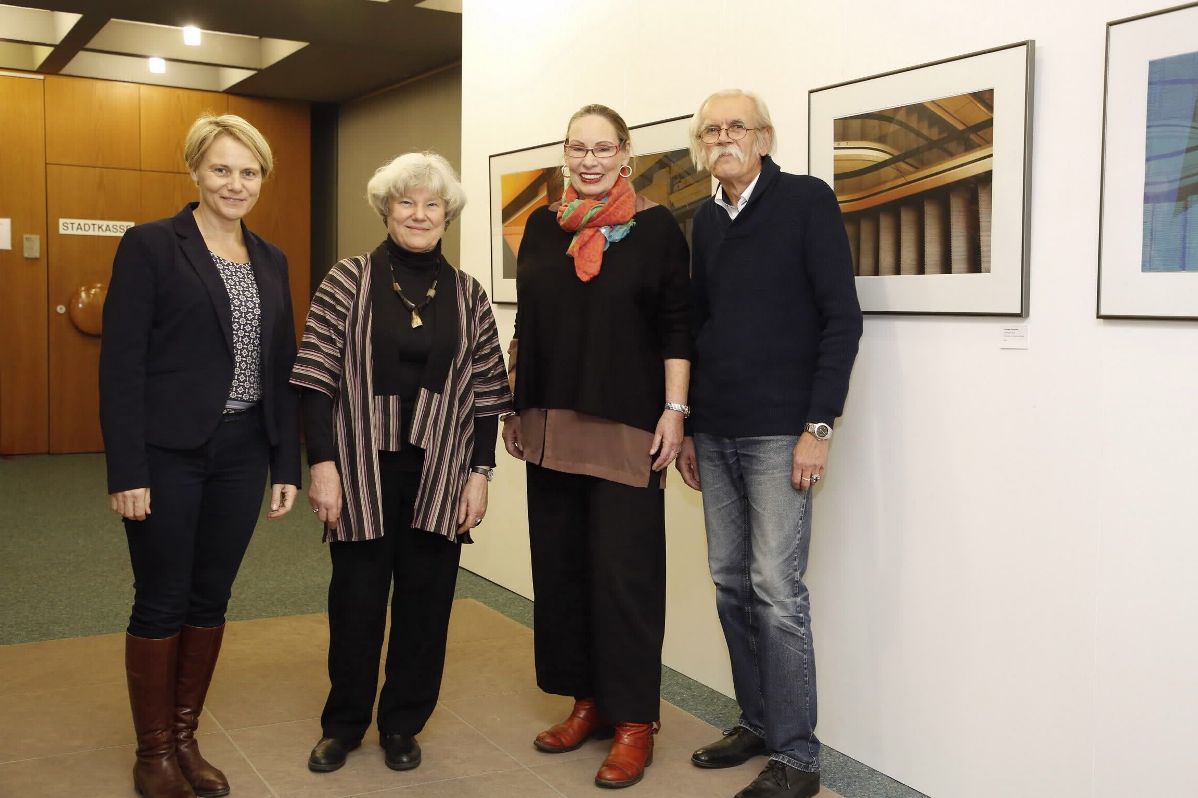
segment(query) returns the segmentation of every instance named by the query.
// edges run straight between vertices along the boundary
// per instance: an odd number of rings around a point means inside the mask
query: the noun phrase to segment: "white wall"
[[[1018,1],[950,6],[931,0],[841,3],[699,0],[615,0],[586,10],[546,0],[498,3],[467,0],[463,29],[463,179],[473,202],[463,219],[462,264],[486,283],[489,268],[488,155],[559,138],[569,114],[585,102],[607,102],[633,125],[690,112],[709,91],[730,86],[756,89],[769,101],[779,133],[778,163],[800,173],[806,163],[806,96],[810,88],[1026,39],[1037,43],[1028,351],[998,350],[1000,319],[868,317],[845,416],[838,426],[827,480],[819,490],[810,570],[820,677],[821,734],[828,744],[936,798],[1194,795],[1193,778],[1180,767],[1198,736],[1198,582],[1190,572],[1198,557],[1198,507],[1193,450],[1198,443],[1198,323],[1101,321],[1094,319],[1105,22],[1168,5],[1130,0]],[[668,491],[669,585],[667,664],[725,692],[731,689],[706,566],[699,501],[675,479]],[[502,456],[486,535],[463,558],[468,568],[530,596],[522,471]],[[512,310],[500,308],[499,325],[510,336]]]

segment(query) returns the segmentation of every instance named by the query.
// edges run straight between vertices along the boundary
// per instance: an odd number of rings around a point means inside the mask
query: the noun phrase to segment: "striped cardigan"
[[[381,494],[377,450],[390,447],[386,430],[398,427],[398,404],[393,397],[373,395],[370,280],[371,263],[387,263],[385,245],[372,252],[340,261],[328,272],[312,299],[290,383],[322,392],[334,400],[333,423],[343,495],[342,510],[337,528],[325,527],[324,541],[365,541],[383,536]],[[411,526],[457,540],[457,504],[467,478],[473,445],[475,415],[496,415],[513,409],[494,318],[487,295],[475,279],[442,261],[439,269],[433,346],[413,411],[410,443],[424,449],[426,453]]]

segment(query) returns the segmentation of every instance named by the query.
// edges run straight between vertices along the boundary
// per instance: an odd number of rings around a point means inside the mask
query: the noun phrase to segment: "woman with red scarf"
[[[622,117],[607,106],[588,104],[570,118],[563,147],[567,182],[562,200],[530,214],[518,256],[518,313],[510,360],[517,413],[505,419],[503,437],[508,453],[527,462],[528,506],[535,602],[534,617],[537,681],[542,690],[576,699],[570,717],[537,736],[534,745],[545,753],[571,752],[591,737],[614,736],[608,756],[596,776],[598,786],[623,787],[638,783],[652,758],[653,736],[658,729],[661,656],[665,611],[664,472],[681,448],[690,370],[688,246],[670,211],[638,195],[630,181],[631,135]]]

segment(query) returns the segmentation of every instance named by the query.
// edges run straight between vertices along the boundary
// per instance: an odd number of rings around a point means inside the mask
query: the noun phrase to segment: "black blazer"
[[[106,450],[109,493],[151,485],[145,445],[191,450],[204,444],[217,430],[233,378],[234,354],[231,307],[227,291],[192,215],[197,203],[191,203],[173,217],[135,226],[125,233],[116,254],[104,308],[100,363],[100,418]],[[256,279],[261,306],[262,408],[271,451],[271,482],[300,485],[297,391],[287,383],[297,354],[286,255],[241,224]]]

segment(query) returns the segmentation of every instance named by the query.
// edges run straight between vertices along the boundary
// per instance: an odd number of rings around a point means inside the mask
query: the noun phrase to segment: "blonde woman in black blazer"
[[[204,115],[188,133],[184,156],[200,196],[173,217],[130,228],[118,247],[105,306],[100,363],[101,420],[106,450],[110,507],[124,519],[135,581],[135,596],[126,639],[126,666],[131,706],[138,743],[134,779],[136,791],[147,798],[182,798],[226,795],[230,789],[224,775],[200,756],[194,735],[218,655],[231,588],[257,520],[269,471],[271,486],[269,519],[290,511],[300,480],[296,393],[287,383],[296,352],[286,256],[277,248],[249,231],[241,220],[253,207],[273,164],[269,145],[256,129],[241,117]]]

